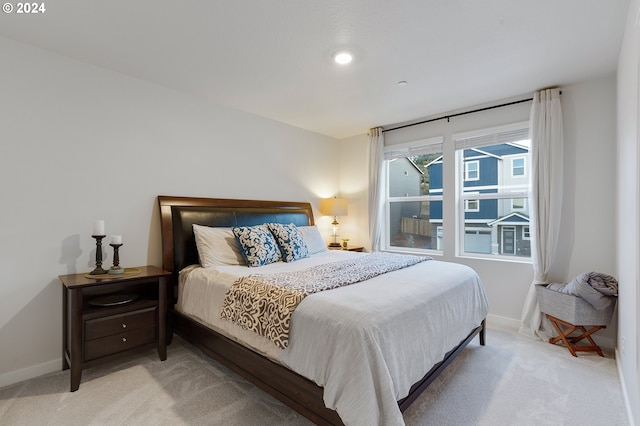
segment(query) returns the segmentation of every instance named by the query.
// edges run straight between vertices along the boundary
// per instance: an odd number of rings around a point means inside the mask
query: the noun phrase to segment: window
[[[512,161],[512,168],[511,166],[512,174],[511,172],[512,177],[522,177],[526,176],[525,170],[526,158],[522,157],[523,158],[513,158]]]
[[[479,161],[469,161],[464,163],[465,171],[465,181],[474,181],[479,180]]]
[[[528,135],[528,121],[511,125],[462,133],[453,135],[449,149],[444,149],[444,138],[440,137],[385,146],[385,218],[382,244],[386,250],[453,255],[443,252],[445,238],[455,244],[455,255],[495,259],[514,259],[529,261],[531,254],[531,242],[529,226],[529,183],[530,153]],[[449,220],[443,218],[444,211],[455,212]]]
[[[512,199],[511,208],[513,210],[524,210],[525,208],[526,199],[522,198],[518,198],[516,199]]]
[[[517,124],[454,135],[454,141],[456,149],[456,183],[459,195],[457,221],[459,240],[456,252],[461,255],[488,257],[530,258],[529,218],[528,199],[530,189],[526,171],[529,157],[528,123]]]
[[[465,211],[474,212],[480,211],[479,210],[479,200],[465,200]]]
[[[386,178],[386,216],[384,238],[384,247],[388,249],[414,251],[441,251],[443,231],[442,204],[443,196],[442,173],[442,136],[410,143],[385,147]]]
[[[468,212],[475,212],[479,211],[479,200],[475,199],[469,199],[465,200],[465,211]]]

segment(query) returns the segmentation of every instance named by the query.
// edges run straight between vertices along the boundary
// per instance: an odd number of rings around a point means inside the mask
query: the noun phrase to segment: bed
[[[482,284],[475,273],[465,266],[430,260],[356,284],[310,295],[302,301],[291,317],[290,345],[284,349],[274,348],[266,339],[246,337],[252,332],[232,326],[217,327],[195,308],[188,308],[188,300],[202,300],[201,294],[224,294],[212,287],[190,296],[183,292],[200,281],[221,281],[229,285],[240,273],[237,267],[201,268],[193,225],[218,228],[261,225],[267,223],[293,224],[297,227],[314,228],[314,221],[311,203],[158,196],[161,220],[163,268],[172,272],[173,298],[170,302],[169,337],[174,332],[210,356],[315,423],[321,425],[360,424],[403,424],[401,414],[475,336],[479,335],[481,345],[485,344],[485,317],[488,309]],[[342,259],[346,256],[364,254],[339,251],[323,251],[290,264],[298,268],[323,262],[325,258]],[[430,286],[441,296],[425,309],[412,302],[411,291]],[[364,311],[371,305],[374,312],[386,310],[386,300],[396,298],[407,306],[406,311],[394,309],[392,319],[379,320]],[[349,332],[359,334],[360,329],[372,329],[366,344],[350,344],[357,341]],[[330,351],[321,336],[334,332],[336,338]],[[387,292],[390,285],[395,285],[392,296],[374,298],[369,295]],[[428,346],[410,330],[418,330],[428,336]],[[269,266],[282,271],[285,261]],[[443,285],[444,278],[461,283]],[[428,321],[432,317],[443,317],[438,321]],[[369,360],[353,362],[352,357]],[[459,310],[460,303],[465,303],[466,308]],[[355,357],[350,351],[361,351]],[[243,267],[247,270],[263,269]]]

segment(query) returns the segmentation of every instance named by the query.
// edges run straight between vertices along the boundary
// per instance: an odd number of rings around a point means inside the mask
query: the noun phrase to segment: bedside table
[[[70,390],[74,393],[79,387],[83,370],[104,357],[148,346],[156,343],[160,360],[164,361],[167,355],[166,342],[167,288],[170,272],[153,266],[143,266],[134,268],[126,268],[134,274],[113,275],[103,278],[89,278],[88,273],[58,276],[63,285],[63,370],[70,369]]]
[[[364,251],[364,247],[362,246],[348,246],[347,248],[339,247],[328,247],[329,250],[343,250],[357,252],[362,252]]]

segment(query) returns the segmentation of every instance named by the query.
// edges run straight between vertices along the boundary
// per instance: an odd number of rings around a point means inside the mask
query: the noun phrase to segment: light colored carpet
[[[109,361],[84,371],[79,392],[69,393],[69,371],[59,372],[0,389],[0,425],[310,425],[308,421],[217,363],[204,356],[177,336],[168,351],[168,360],[160,362],[155,351],[151,350],[123,359]],[[609,353],[604,359],[594,354],[580,354],[578,358],[573,358],[565,348],[531,340],[512,331],[489,328],[487,336],[487,346],[480,347],[476,338],[468,347],[407,411],[404,416],[407,426],[420,425],[492,425],[628,425],[615,363]]]

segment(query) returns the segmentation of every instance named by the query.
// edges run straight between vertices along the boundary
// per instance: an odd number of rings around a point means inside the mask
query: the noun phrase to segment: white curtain
[[[369,131],[370,147],[369,176],[369,228],[371,243],[371,249],[375,252],[380,250],[381,246],[381,240],[383,209],[384,169],[384,136],[382,128],[374,128]]]
[[[556,89],[546,89],[534,94],[530,117],[532,195],[530,199],[530,230],[532,237],[532,261],[534,269],[534,278],[524,304],[520,332],[527,335],[536,336],[543,340],[548,340],[549,334],[542,326],[542,318],[534,285],[547,283],[548,276],[555,254],[560,227],[563,179],[563,130],[560,91]]]

